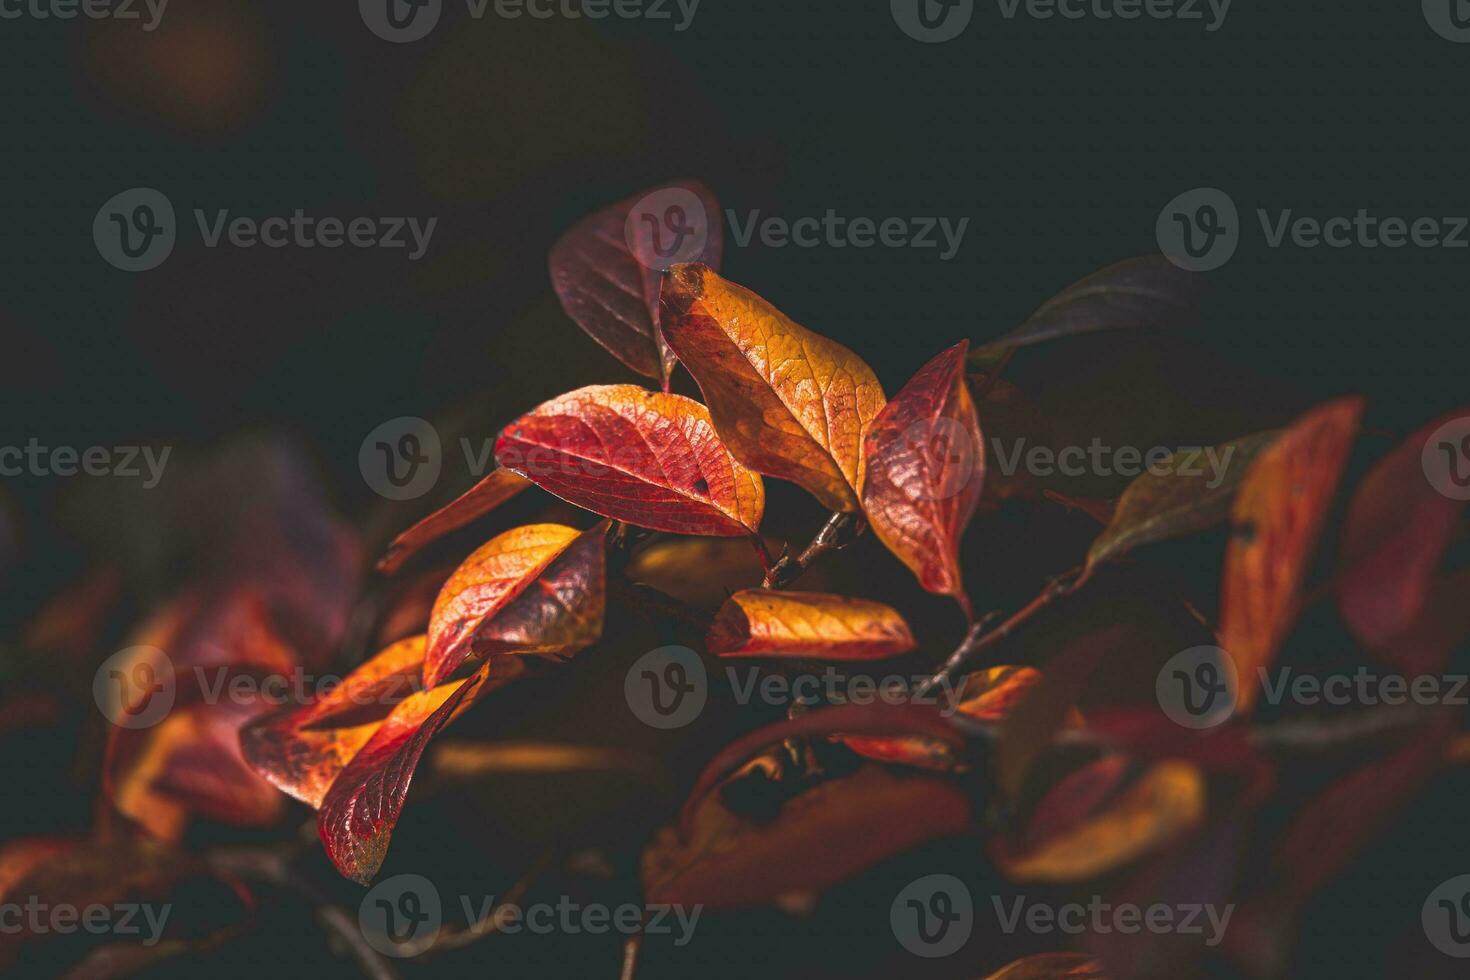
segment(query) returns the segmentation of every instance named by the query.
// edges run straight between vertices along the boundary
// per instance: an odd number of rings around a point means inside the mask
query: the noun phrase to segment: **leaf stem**
[[[1091,576],[1091,567],[1079,566],[1055,578],[1030,602],[992,630],[987,631],[988,625],[1001,614],[994,612],[984,615],[970,627],[961,643],[935,674],[914,689],[917,696],[927,694],[945,682],[975,669],[977,660],[986,651],[1057,600],[1080,588]]]
[[[853,542],[866,529],[866,522],[860,512],[838,512],[832,514],[818,533],[800,554],[793,557],[787,552],[769,570],[763,583],[764,588],[776,590],[784,589],[802,575],[811,564],[829,552],[843,549]]]

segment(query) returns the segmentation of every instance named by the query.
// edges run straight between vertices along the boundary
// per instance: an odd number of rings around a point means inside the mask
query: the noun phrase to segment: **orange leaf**
[[[798,483],[834,511],[859,511],[863,473],[863,432],[885,403],[881,386],[870,367],[846,347],[799,326],[755,293],[722,278],[704,265],[677,265],[665,275],[661,309],[666,340],[701,387],[716,429],[737,459],[758,472]]]
[[[985,474],[983,435],[964,375],[968,342],[963,341],[929,361],[876,416],[865,437],[866,477],[862,495],[863,510],[879,539],[913,571],[926,591],[954,596],[969,613],[959,565],[959,541],[979,502]]]
[[[431,616],[424,667],[425,685],[432,688],[454,672],[469,655],[476,632],[521,593],[580,535],[576,529],[558,524],[538,524],[519,527],[500,534],[472,553],[442,587]]]
[[[1033,824],[1046,812],[1088,813],[1086,819],[1056,833],[1028,835],[1043,840],[1019,849],[1002,840],[992,850],[992,856],[1010,878],[1023,881],[1078,881],[1104,874],[1170,843],[1202,821],[1205,807],[1205,781],[1199,770],[1191,764],[1171,760],[1157,763],[1108,803],[1089,813],[1114,782],[1120,769],[1118,759],[1102,759],[1060,781],[1040,803]],[[1101,772],[1108,776],[1100,783],[1093,777]]]
[[[1298,419],[1254,459],[1240,486],[1231,512],[1232,534],[1226,553],[1220,604],[1221,643],[1233,659],[1241,680],[1237,711],[1247,711],[1255,699],[1257,669],[1268,667],[1298,615],[1299,591],[1357,431],[1363,406],[1362,399],[1351,396],[1322,405]]]
[[[896,609],[874,601],[820,593],[782,592],[751,588],[732,595],[721,608],[711,625],[706,642],[709,653],[720,656],[760,656],[852,661],[883,659],[910,651],[917,645],[908,627]]]
[[[660,283],[665,262],[660,257],[673,248],[675,262],[696,259],[718,269],[723,247],[723,230],[720,206],[711,191],[698,181],[679,181],[638,194],[582,219],[553,246],[548,257],[553,286],[564,309],[589,335],[632,370],[666,383],[674,362],[658,328]],[[640,204],[647,213],[632,212]]]
[[[421,635],[392,644],[354,670],[338,685],[306,705],[292,705],[259,718],[241,728],[240,741],[244,757],[254,770],[282,791],[316,809],[337,775],[376,731],[383,718],[399,704],[424,692],[418,692],[427,638]]]
[[[764,511],[764,486],[759,476],[740,464],[720,440],[704,406],[681,395],[651,392],[634,385],[602,385],[582,388],[551,400],[504,428],[494,448],[499,462],[561,498],[599,514],[650,529],[693,535],[737,536],[755,533]]]
[[[517,473],[498,467],[468,491],[397,536],[377,564],[378,571],[386,575],[393,574],[416,553],[435,541],[473,522],[516,496],[532,484]]]
[[[552,560],[522,592],[481,625],[471,641],[472,652],[482,657],[500,653],[541,654],[561,660],[593,644],[601,636],[606,599],[606,544],[607,522],[602,522],[582,534]]]

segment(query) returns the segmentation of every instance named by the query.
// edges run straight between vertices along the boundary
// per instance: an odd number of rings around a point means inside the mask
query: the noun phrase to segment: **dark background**
[[[1465,400],[1463,306],[1470,249],[1267,248],[1255,208],[1323,218],[1367,210],[1408,219],[1470,214],[1462,171],[1470,126],[1462,91],[1470,49],[1433,35],[1416,5],[1236,1],[1219,32],[1194,21],[1006,20],[986,1],[958,40],[920,45],[897,30],[886,1],[794,3],[783,0],[703,0],[688,32],[667,21],[470,20],[454,1],[428,40],[395,46],[370,34],[351,5],[173,0],[156,34],[109,22],[0,20],[0,325],[8,369],[0,387],[0,445],[173,445],[176,462],[244,430],[294,432],[311,451],[340,510],[369,524],[370,546],[473,482],[453,443],[460,433],[478,441],[541,400],[586,383],[635,380],[558,308],[544,264],[548,246],[581,215],[670,178],[701,177],[740,215],[970,218],[960,254],[944,263],[935,250],[738,247],[727,233],[724,273],[867,358],[891,393],[941,347],[999,336],[1063,286],[1112,261],[1156,250],[1154,222],[1164,203],[1191,187],[1218,186],[1234,197],[1246,230],[1233,260],[1209,275],[1202,326],[1184,336],[1103,335],[1021,354],[1010,375],[1029,393],[1138,445],[1211,443],[1264,427],[1335,393],[1367,392],[1372,431],[1404,431]],[[7,628],[84,566],[97,542],[65,517],[77,479],[21,477],[0,486],[0,582]],[[401,251],[202,248],[191,211],[245,215],[438,216],[428,255],[411,263]],[[446,440],[446,475],[430,497],[385,510],[358,473],[358,446],[373,427],[404,414],[434,418]],[[135,276],[109,267],[92,246],[91,221],[104,200],[131,186],[156,187],[171,198],[185,230],[161,268]],[[810,927],[766,911],[727,934],[715,926],[695,968],[769,944],[771,962],[808,930],[835,937],[849,964],[889,954],[882,909],[848,895]],[[1376,875],[1392,853],[1355,880],[1345,917],[1316,924],[1349,969],[1364,947],[1339,943],[1376,913]],[[405,862],[465,831],[425,819],[395,845]],[[1065,567],[1062,555],[1024,556],[1028,576]],[[1394,906],[1411,926],[1418,880]],[[870,893],[889,894],[899,870],[879,873]],[[1018,525],[1004,544],[1025,553],[1029,531]],[[297,909],[274,925],[302,929]],[[1075,489],[1116,495],[1117,483]]]

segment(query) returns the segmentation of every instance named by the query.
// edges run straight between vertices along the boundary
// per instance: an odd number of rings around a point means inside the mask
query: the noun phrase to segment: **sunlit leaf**
[[[992,849],[992,856],[1010,878],[1021,881],[1079,881],[1107,873],[1167,844],[1202,821],[1205,808],[1205,782],[1199,770],[1186,762],[1168,761],[1155,764],[1130,785],[1108,800],[1120,762],[1104,759],[1060,781],[1040,803],[1032,824],[1019,847],[1003,840]],[[1086,814],[1085,818],[1063,829],[1045,826],[1049,813]]]
[[[526,589],[580,534],[576,529],[558,524],[538,524],[519,527],[500,534],[472,553],[446,582],[437,599],[431,617],[424,667],[425,686],[433,687],[456,670],[469,654],[477,631]]]
[[[706,407],[681,395],[652,392],[634,385],[605,385],[582,388],[549,401],[504,428],[495,446],[498,462],[561,498],[596,513],[642,527],[682,534],[729,536],[750,535],[759,525],[764,507],[764,486],[759,476],[738,462],[717,436]]]
[[[1186,326],[1199,320],[1198,303],[1205,277],[1179,268],[1162,256],[1152,255],[1129,258],[1091,274],[1065,288],[1037,309],[1021,326],[998,339],[975,349],[970,358],[981,369],[997,363],[1006,351],[1061,337],[1112,328],[1137,328]]]
[[[985,474],[984,438],[965,377],[966,342],[961,342],[932,359],[893,397],[872,422],[865,435],[866,477],[862,489],[863,510],[879,539],[913,571],[926,591],[954,596],[969,613],[959,562],[959,542],[981,496]]]
[[[1212,465],[1200,449],[1177,452],[1158,465],[1159,472],[1145,472],[1132,481],[1121,496],[1113,516],[1089,550],[1087,563],[1094,566],[1127,554],[1141,546],[1194,533],[1226,521],[1235,490],[1254,459],[1279,433],[1272,431],[1241,438],[1206,451],[1216,454]]]
[[[1108,980],[1109,975],[1099,962],[1086,955],[1074,953],[1043,953],[1012,962],[984,980]]]
[[[826,781],[786,801],[773,820],[757,823],[740,818],[716,794],[702,800],[683,833],[671,827],[659,831],[643,856],[644,889],[651,902],[729,908],[770,903],[790,893],[820,893],[886,859],[933,839],[966,833],[972,820],[972,806],[964,794],[951,782],[932,777],[898,775],[877,767],[866,767],[851,775]]]
[[[567,658],[591,645],[601,636],[606,600],[606,521],[582,533],[557,555],[515,598],[482,623],[472,638],[471,648],[479,657],[502,653],[539,654],[558,659]]]
[[[1425,477],[1422,458],[1425,445],[1435,431],[1451,419],[1468,414],[1465,408],[1426,425],[1373,466],[1355,491],[1347,512],[1334,587],[1339,609],[1354,634],[1371,648],[1382,648],[1389,640],[1409,629],[1428,602],[1432,578],[1441,561],[1465,502],[1441,493]]]
[[[462,681],[454,681],[413,696],[396,706],[339,774],[324,797],[317,815],[318,833],[333,864],[345,876],[364,885],[375,876],[382,863],[420,758],[434,736],[479,699],[525,673],[524,661],[518,658],[491,658],[477,673]]]
[[[706,640],[708,652],[720,656],[751,656],[804,658],[817,660],[856,661],[888,658],[910,651],[917,645],[906,623],[895,609],[874,601],[828,594],[750,589],[732,595],[716,615]]]
[[[377,565],[378,571],[390,576],[423,548],[489,513],[530,486],[530,482],[510,470],[498,467],[468,491],[397,536]]]
[[[885,404],[883,391],[870,367],[846,347],[801,327],[755,293],[721,278],[704,265],[677,265],[665,275],[662,305],[663,329],[668,342],[701,387],[716,429],[737,459],[758,472],[796,482],[833,511],[859,510],[863,475],[863,433]]]
[[[1257,668],[1268,667],[1296,618],[1302,581],[1337,489],[1350,450],[1357,433],[1363,405],[1361,397],[1332,401],[1303,415],[1256,456],[1241,483],[1231,510],[1232,536],[1226,552],[1220,599],[1220,633],[1223,647],[1232,657],[1241,682],[1236,711],[1248,711],[1257,693]]]
[[[254,770],[282,791],[316,809],[341,770],[374,734],[383,718],[402,702],[419,696],[427,636],[420,635],[392,644],[354,670],[336,687],[303,705],[289,705],[255,720],[241,729],[240,740],[244,757]]]
[[[642,192],[582,219],[553,246],[548,259],[553,285],[564,309],[590,336],[631,369],[650,378],[666,380],[674,363],[658,329],[661,267],[657,254],[677,244],[682,250],[697,249],[697,254],[680,261],[699,261],[718,270],[723,248],[722,210],[712,192],[698,181],[680,181]],[[630,214],[641,201],[666,214]],[[689,231],[656,228],[668,219]],[[664,244],[647,236],[666,232],[673,239]],[[683,242],[683,235],[699,236],[695,241]]]

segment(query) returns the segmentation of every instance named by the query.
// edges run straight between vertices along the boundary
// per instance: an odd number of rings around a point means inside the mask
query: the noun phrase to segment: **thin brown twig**
[[[469,946],[500,931],[504,922],[506,910],[519,904],[533,885],[550,864],[556,853],[555,848],[548,848],[531,866],[524,875],[514,883],[488,913],[476,922],[464,928],[450,932],[441,932],[431,947],[422,954],[425,958]]]
[[[769,569],[762,586],[768,589],[784,589],[802,575],[812,563],[828,553],[843,549],[852,543],[867,527],[861,512],[838,512],[833,514],[801,553],[794,558],[788,551]]]

